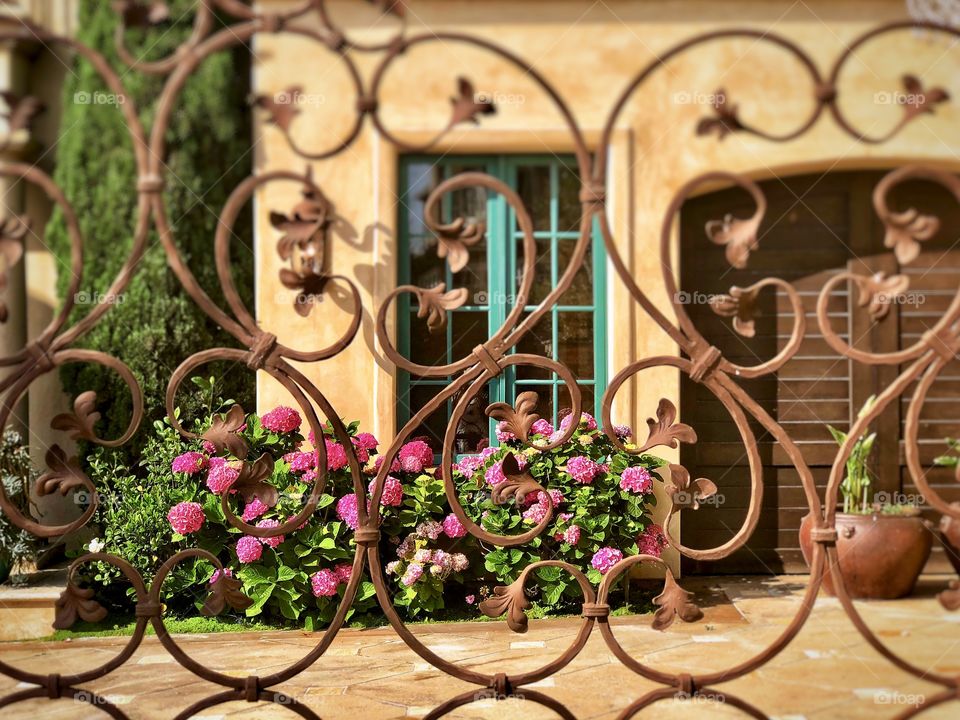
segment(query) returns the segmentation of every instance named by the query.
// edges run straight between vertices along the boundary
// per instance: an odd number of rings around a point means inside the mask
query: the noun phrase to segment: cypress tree
[[[164,199],[179,250],[201,284],[217,303],[224,305],[213,261],[213,241],[218,215],[231,190],[251,172],[253,158],[249,106],[249,50],[242,46],[210,56],[194,73],[180,95],[168,129]],[[57,147],[54,179],[64,191],[79,219],[86,247],[80,297],[95,299],[106,292],[132,248],[137,209],[136,170],[131,140],[121,112],[114,104],[77,101],[108,91],[100,75],[79,56],[66,76],[61,137]],[[128,364],[144,390],[145,414],[139,434],[122,451],[130,466],[137,465],[137,455],[154,420],[165,416],[164,393],[171,373],[188,355],[203,349],[237,344],[193,303],[167,265],[166,256],[156,232],[151,230],[147,251],[122,297],[76,345],[101,350]],[[149,133],[166,76],[149,75],[123,65],[114,48],[114,32],[120,18],[108,2],[81,3],[78,40],[104,54],[121,77]],[[71,364],[60,369],[63,388],[71,398],[86,390],[95,390],[102,418],[96,429],[100,437],[115,438],[123,432],[130,418],[131,398],[124,382],[114,373],[94,364]],[[127,44],[134,55],[156,60],[169,54],[191,33],[193,0],[170,1],[170,22],[126,32]],[[253,282],[252,229],[246,212],[237,224],[232,245],[232,265],[236,284],[248,305],[252,308]],[[203,368],[203,375],[217,375],[221,394],[253,409],[254,375],[244,367],[222,365]],[[70,280],[70,242],[62,216],[55,211],[45,235],[58,260],[58,286],[63,296]],[[178,397],[185,416],[204,411],[200,398],[191,398],[189,382]],[[84,316],[93,305],[78,303],[70,322]]]

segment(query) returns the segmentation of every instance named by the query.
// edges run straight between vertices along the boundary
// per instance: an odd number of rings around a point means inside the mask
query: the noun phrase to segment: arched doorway
[[[744,388],[791,434],[811,467],[821,498],[837,447],[825,425],[846,430],[860,406],[897,376],[897,367],[873,367],[847,361],[826,344],[816,323],[816,296],[828,278],[839,271],[902,273],[910,278],[909,290],[882,321],[873,323],[855,288],[832,295],[829,309],[834,328],[861,350],[890,351],[913,344],[943,313],[960,284],[960,206],[942,187],[920,181],[901,186],[889,197],[894,210],[914,208],[942,219],[938,235],[923,243],[921,256],[901,268],[884,243],[884,229],[873,210],[871,195],[883,172],[833,172],[769,180],[760,184],[770,205],[759,233],[759,245],[743,271],[730,267],[722,250],[705,236],[704,225],[729,213],[747,218],[754,209],[746,193],[734,188],[694,198],[682,207],[680,288],[692,299],[687,311],[699,329],[728,358],[743,365],[755,364],[776,354],[788,340],[793,321],[785,295],[763,292],[757,307],[756,334],[751,339],[738,334],[701,299],[775,275],[792,283],[802,294],[808,330],[798,353],[774,376],[741,382]],[[749,471],[741,437],[721,404],[704,388],[684,377],[681,383],[681,414],[698,431],[699,443],[682,449],[681,461],[696,476],[710,477],[719,485],[722,503],[682,515],[682,538],[689,547],[713,547],[727,540],[742,524],[750,500]],[[764,467],[764,499],[760,521],[747,546],[719,562],[685,562],[686,573],[806,573],[796,534],[807,507],[799,478],[783,451],[757,423],[752,423]],[[946,450],[944,438],[960,436],[960,362],[955,361],[943,372],[921,414],[921,454],[925,465]],[[917,494],[903,459],[902,423],[912,388],[876,422],[878,439],[872,460],[875,487],[891,494]],[[947,500],[960,500],[960,488],[947,468],[934,468],[927,476]],[[928,569],[948,566],[938,549]]]

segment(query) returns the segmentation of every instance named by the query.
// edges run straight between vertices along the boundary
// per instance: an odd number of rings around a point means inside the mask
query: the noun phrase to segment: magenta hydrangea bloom
[[[484,458],[479,455],[470,455],[462,457],[459,462],[453,466],[454,470],[459,472],[466,477],[472,477],[484,463]]]
[[[334,471],[340,470],[348,466],[348,457],[345,448],[341,445],[329,439],[325,439],[327,458],[327,465],[329,470]]]
[[[550,437],[555,431],[555,429],[549,421],[541,418],[534,422],[531,428],[532,434]]]
[[[668,541],[662,527],[658,524],[650,524],[637,538],[637,542],[640,555],[641,554],[651,555],[655,557],[661,557],[664,548],[668,546]]]
[[[485,473],[485,480],[489,485],[494,487],[507,481],[502,468],[502,461],[493,464]]]
[[[403,493],[403,488],[400,480],[392,476],[388,476],[385,481],[383,490],[380,501],[381,505],[394,507],[402,505]],[[368,486],[368,491],[372,494],[377,480],[372,480]]]
[[[241,517],[243,521],[248,523],[260,517],[269,510],[269,507],[262,502],[258,497],[254,497],[252,501],[246,504]]]
[[[208,455],[214,455],[217,451],[216,446],[211,442],[205,439],[202,444],[203,451]]]
[[[243,536],[236,542],[236,551],[239,562],[246,564],[255,562],[261,558],[262,554],[263,546],[259,540],[252,536]]]
[[[377,449],[379,445],[379,442],[373,434],[364,432],[365,433],[359,433],[353,438],[353,442],[356,447],[368,451],[373,451]]]
[[[206,482],[208,489],[215,494],[219,495],[229,489],[239,476],[239,470],[229,463],[224,458],[218,457],[212,457],[209,462],[209,469]]]
[[[503,429],[505,422],[502,421],[496,425],[496,436],[499,443],[505,443],[517,440],[516,439],[516,435],[509,431]]]
[[[194,451],[190,451],[177,456],[172,462],[171,467],[173,472],[178,473],[184,473],[188,475],[192,475],[207,467],[208,461],[207,457],[202,453]]]
[[[547,516],[548,506],[539,502],[537,502],[524,511],[522,515],[523,519],[533,522],[535,524],[539,524]]]
[[[427,443],[421,440],[414,440],[404,445],[400,450],[398,457],[402,470],[411,473],[419,473],[428,467],[433,463],[434,455],[433,451]]]
[[[202,508],[197,502],[181,502],[171,508],[167,514],[167,518],[171,526],[176,533],[180,535],[186,535],[199,530],[205,521],[205,516]]]
[[[594,417],[585,412],[581,414],[579,424],[589,430],[596,430],[598,426]],[[562,431],[568,430],[574,419],[572,413],[570,413],[561,420],[560,429]]]
[[[581,530],[578,525],[570,525],[562,534],[562,541],[570,545],[575,545],[579,542]]]
[[[628,467],[623,471],[619,485],[621,489],[638,494],[644,494],[649,492],[653,486],[652,476],[646,468],[642,467]]]
[[[323,569],[314,574],[311,578],[311,584],[312,592],[315,597],[330,597],[336,595],[339,581],[335,572],[329,569]]]
[[[476,602],[476,598],[473,594],[465,596],[465,601],[468,605],[472,605]]]
[[[220,578],[222,574],[227,577],[233,577],[233,571],[229,568],[225,568],[222,573],[219,569],[215,570],[209,581],[209,584],[212,585],[216,583]]]
[[[352,576],[352,572],[353,568],[351,563],[340,563],[334,567],[334,572],[339,582],[348,583]]]
[[[355,494],[351,493],[342,497],[338,500],[336,510],[338,517],[348,525],[352,529],[356,530],[359,524],[358,513],[358,502]]]
[[[271,537],[264,537],[260,539],[263,544],[275,549],[284,541],[284,536],[282,535]],[[257,523],[256,527],[261,528],[275,528],[280,526],[280,524],[277,520],[271,519],[264,519]]]
[[[284,456],[284,461],[288,463],[292,472],[305,472],[315,468],[318,460],[318,454],[315,451],[311,452],[292,452]]]
[[[293,432],[299,429],[302,423],[302,419],[298,411],[292,408],[285,406],[279,406],[263,415],[260,420],[262,426],[270,431],[280,433],[286,433]]]
[[[451,512],[442,522],[443,531],[446,536],[452,539],[463,537],[467,534],[467,530],[456,515]]]
[[[399,459],[395,458],[391,464],[390,472],[394,473],[401,472],[402,468]],[[384,462],[385,458],[381,455],[375,459],[374,467],[376,472],[378,473]]]
[[[589,457],[583,456],[576,456],[569,459],[567,463],[566,470],[579,484],[591,484],[598,473],[602,470],[601,466],[594,462]]]
[[[602,574],[606,574],[616,563],[623,559],[623,554],[620,550],[609,547],[603,547],[594,554],[591,560],[591,566]]]

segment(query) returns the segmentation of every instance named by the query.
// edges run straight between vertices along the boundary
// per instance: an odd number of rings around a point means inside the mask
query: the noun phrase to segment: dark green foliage
[[[224,304],[212,258],[217,217],[232,188],[251,172],[252,160],[248,95],[249,87],[248,50],[243,47],[213,55],[196,70],[179,97],[168,129],[164,199],[175,240],[186,262],[215,302]],[[131,250],[137,218],[136,171],[132,141],[120,108],[106,94],[109,89],[90,64],[78,56],[66,78],[61,138],[56,151],[56,180],[75,209],[83,231],[85,261],[79,301],[71,317],[72,324],[89,312],[95,300],[104,297]],[[156,231],[151,230],[147,251],[130,285],[106,315],[77,344],[107,352],[125,362],[136,375],[144,392],[146,415],[138,437],[124,448],[127,464],[133,467],[154,420],[164,417],[163,397],[170,374],[186,357],[202,349],[237,344],[204,315],[182,289],[169,267]],[[103,54],[120,75],[148,133],[166,78],[129,69],[116,57],[113,36],[118,17],[108,2],[82,2],[79,40]],[[65,366],[60,373],[64,389],[72,397],[85,390],[95,390],[103,417],[96,429],[102,437],[118,437],[130,418],[131,398],[121,378],[95,364]],[[155,60],[165,56],[188,36],[193,21],[192,0],[170,2],[172,23],[126,33],[131,53]],[[253,261],[250,219],[245,213],[236,227],[232,245],[234,278],[247,304],[252,307]],[[250,408],[253,404],[254,377],[246,368],[227,365],[207,369],[222,377],[219,390]],[[60,294],[66,294],[70,279],[70,241],[59,210],[48,225],[46,239],[58,257]],[[178,400],[186,417],[195,417],[199,400],[183,395]]]

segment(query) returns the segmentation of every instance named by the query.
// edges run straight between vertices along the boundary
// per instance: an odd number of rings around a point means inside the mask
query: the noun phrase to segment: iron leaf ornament
[[[699,621],[703,616],[703,612],[696,604],[691,601],[692,594],[682,589],[676,581],[671,570],[667,567],[663,592],[652,600],[659,608],[655,613],[652,625],[653,629],[663,631],[672,625],[676,617],[687,623]]]
[[[897,296],[905,292],[909,287],[909,279],[907,275],[899,274],[889,276],[882,272],[878,272],[870,276],[855,276],[855,282],[859,288],[858,306],[866,309],[871,319],[875,322],[883,320],[889,313],[891,307]]]
[[[490,417],[500,421],[504,430],[511,433],[524,443],[528,441],[532,427],[540,418],[534,411],[538,402],[538,393],[531,391],[519,394],[513,406],[503,402],[493,403],[487,407],[486,414]]]
[[[45,456],[45,463],[49,469],[37,479],[35,487],[37,494],[42,497],[59,491],[61,495],[65,496],[70,492],[80,487],[93,487],[87,475],[81,470],[78,459],[74,456],[68,459],[66,453],[60,446],[55,444],[47,452]]]
[[[269,454],[264,453],[256,460],[249,463],[244,461],[237,478],[230,487],[231,491],[239,493],[248,504],[256,498],[268,507],[275,507],[279,500],[279,493],[277,489],[265,480],[273,476],[274,462]]]
[[[50,425],[52,429],[68,432],[71,438],[75,440],[81,439],[90,440],[95,439],[94,426],[101,418],[101,413],[96,410],[96,404],[97,396],[96,391],[90,390],[77,395],[73,404],[75,410],[71,413],[62,413],[55,416],[51,421]]]
[[[733,329],[743,337],[751,338],[755,337],[755,317],[756,301],[759,294],[759,287],[755,286],[744,288],[732,286],[728,294],[717,295],[710,298],[709,306],[714,313],[721,317],[733,317]]]
[[[941,87],[924,88],[922,81],[916,75],[907,74],[902,77],[902,81],[906,101],[902,103],[904,110],[904,122],[907,122],[923,114],[934,114],[937,105],[945,102],[950,99],[949,93]]]
[[[712,105],[715,117],[702,118],[698,123],[696,131],[697,136],[707,136],[714,133],[722,141],[726,136],[734,132],[738,132],[746,129],[739,119],[737,105],[728,103],[728,97],[725,89],[720,88],[713,93]]]
[[[525,633],[528,629],[528,619],[525,613],[531,604],[526,596],[523,585],[523,574],[509,586],[495,586],[492,595],[479,603],[479,608],[484,615],[491,618],[498,618],[506,615],[507,626],[515,633]]]
[[[496,107],[490,99],[483,95],[477,93],[473,84],[470,80],[464,77],[458,77],[457,82],[458,95],[450,98],[452,113],[449,125],[451,127],[464,122],[479,124],[479,115],[491,115],[496,113]]]
[[[253,600],[241,591],[242,582],[220,568],[218,577],[211,584],[209,594],[200,611],[204,616],[211,617],[221,614],[228,606],[238,612],[242,612],[253,604]]]
[[[638,452],[642,453],[658,446],[663,446],[676,449],[679,442],[690,444],[696,443],[697,437],[695,430],[687,424],[676,422],[677,412],[676,406],[669,399],[663,398],[659,401],[656,413],[656,419],[647,418],[648,432],[647,440]]]
[[[55,619],[53,625],[55,629],[67,629],[73,626],[78,619],[92,623],[101,622],[107,615],[107,609],[98,603],[94,598],[94,588],[81,588],[70,581],[55,602]]]
[[[890,213],[886,221],[886,231],[884,239],[884,246],[893,250],[898,263],[902,265],[910,263],[919,256],[921,249],[920,243],[934,237],[940,228],[940,221],[936,216],[920,214],[914,207],[905,211]]]
[[[254,97],[252,104],[268,112],[267,122],[276,126],[285,133],[289,132],[292,122],[301,111],[294,99],[302,93],[303,87],[298,85],[288,87],[283,91],[274,95],[258,95]]]
[[[469,248],[481,241],[485,235],[486,225],[484,221],[468,222],[463,218],[458,218],[448,224],[439,224],[434,227],[438,241],[437,250],[437,256],[448,264],[452,273],[459,273],[466,267],[469,261]]]
[[[758,215],[745,220],[735,217],[731,214],[727,214],[722,220],[712,220],[707,222],[705,228],[706,233],[711,242],[724,248],[726,261],[733,267],[737,269],[746,269],[750,253],[757,250],[759,246],[757,235],[760,219]]]
[[[499,505],[507,504],[511,498],[522,498],[531,493],[544,492],[543,486],[533,478],[528,471],[520,469],[516,456],[512,453],[508,453],[502,461],[502,470],[506,480],[493,487],[491,491],[491,499],[494,504]],[[552,508],[552,501],[547,493],[548,503]]]
[[[445,283],[441,283],[433,288],[428,289],[416,288],[415,292],[419,305],[417,317],[421,319],[426,318],[428,330],[432,333],[440,330],[446,326],[447,320],[447,311],[461,307],[467,301],[468,293],[467,288],[458,288],[447,292]]]
[[[245,439],[239,434],[246,421],[244,412],[241,406],[234,404],[227,413],[213,417],[211,427],[201,435],[202,439],[210,442],[218,453],[226,450],[239,459],[245,459],[249,452],[249,447]]]
[[[718,488],[714,482],[706,478],[698,478],[692,481],[689,471],[681,465],[670,464],[671,482],[665,488],[675,509],[699,509],[701,501],[716,494]]]

